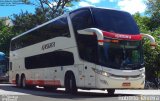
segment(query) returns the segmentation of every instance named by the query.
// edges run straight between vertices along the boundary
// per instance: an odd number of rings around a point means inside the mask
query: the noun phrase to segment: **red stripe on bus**
[[[120,34],[111,32],[103,31],[103,35],[110,38],[115,38],[125,40],[138,40],[136,41],[141,40],[142,40],[142,35],[137,33],[139,35],[127,34]]]
[[[33,80],[26,80],[26,84],[33,84]]]
[[[98,42],[104,42],[104,40],[98,40]]]
[[[16,84],[16,81],[14,80],[11,81],[13,82],[11,83]]]
[[[60,80],[26,80],[26,84],[31,85],[37,85],[41,86],[45,85],[54,86],[61,86]]]
[[[34,85],[45,86],[45,85],[52,86],[61,86],[60,80],[26,80],[26,84],[30,85]],[[16,84],[15,80],[12,80],[12,83],[15,84]]]

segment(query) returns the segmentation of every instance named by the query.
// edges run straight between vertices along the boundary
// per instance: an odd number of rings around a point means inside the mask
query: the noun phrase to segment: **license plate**
[[[126,82],[121,85],[125,87],[131,86],[131,83],[127,82]]]

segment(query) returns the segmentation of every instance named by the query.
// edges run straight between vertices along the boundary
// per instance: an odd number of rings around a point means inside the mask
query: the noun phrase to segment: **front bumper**
[[[143,89],[145,84],[145,75],[137,77],[138,78],[125,77],[127,78],[123,77],[124,78],[120,77],[114,77],[110,76],[108,77],[101,75],[99,75],[97,74],[96,88],[103,89],[113,88],[116,89]],[[125,85],[126,84],[128,85]]]

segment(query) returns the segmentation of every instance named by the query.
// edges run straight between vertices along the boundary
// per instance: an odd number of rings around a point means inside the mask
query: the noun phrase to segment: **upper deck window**
[[[41,27],[29,32],[26,34],[21,36],[21,37],[14,39],[11,43],[11,49],[12,51],[15,50],[28,46],[44,41],[57,37],[71,37],[69,30],[68,21],[67,22],[67,17],[63,17],[58,19],[54,21],[52,21],[52,22],[45,25]]]
[[[93,27],[93,22],[90,10],[88,9],[81,9],[70,13],[70,15],[75,32],[76,31],[82,29],[89,28]]]

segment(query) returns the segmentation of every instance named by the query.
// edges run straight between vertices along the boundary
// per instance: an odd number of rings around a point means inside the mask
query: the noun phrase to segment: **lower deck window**
[[[56,51],[48,53],[32,56],[30,57],[26,57],[25,60],[25,65],[26,69],[30,69],[43,68],[49,67],[62,66],[72,65],[74,64],[74,60],[73,55],[71,52],[63,51]]]

